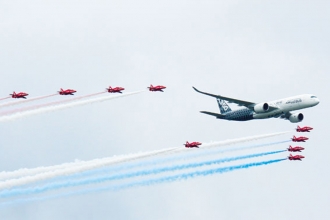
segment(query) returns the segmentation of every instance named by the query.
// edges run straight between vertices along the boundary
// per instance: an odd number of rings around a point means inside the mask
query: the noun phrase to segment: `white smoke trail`
[[[81,165],[97,164],[101,162],[104,163],[112,163],[113,161],[113,164],[130,161],[160,154],[172,151],[173,150],[177,148],[166,148],[168,149],[164,149],[155,151],[139,153],[131,154],[127,155],[115,156],[103,158],[95,159],[87,161],[77,161],[69,163],[65,163],[57,165],[49,166],[44,166],[33,168],[27,169],[29,168],[24,168],[13,171],[6,171],[0,172],[0,180],[2,180],[18,178],[26,176],[32,176],[36,174],[44,173],[57,170],[62,170],[68,168],[77,167]]]
[[[1,104],[0,103],[0,108],[5,107],[6,107],[22,104],[30,102],[39,100],[47,98],[58,95],[59,94],[52,94],[50,95],[41,96],[33,98],[31,98],[22,100],[12,101],[14,102],[9,102]],[[2,113],[0,114],[4,114],[6,113]]]
[[[0,122],[9,121],[24,117],[30,116],[43,113],[55,111],[74,107],[90,104],[92,103],[105,101],[113,99],[120,98],[132,95],[138,94],[143,92],[145,91],[139,91],[135,92],[120,94],[122,95],[103,97],[86,100],[78,101],[70,103],[54,105],[55,106],[47,106],[35,109],[18,112],[13,114],[5,115],[0,117]]]
[[[190,150],[183,147],[175,147],[156,151],[148,152],[115,158],[112,157],[108,158],[98,159],[81,163],[81,164],[70,163],[67,167],[65,165],[60,169],[51,170],[49,171],[30,176],[24,176],[20,178],[14,179],[10,179],[0,182],[0,190],[3,189],[26,184],[34,182],[48,179],[64,175],[67,175],[85,171],[110,165],[113,164],[125,162],[143,158],[158,155],[165,154],[169,154],[181,152],[188,150]],[[290,132],[280,132],[269,134],[255,136],[243,138],[229,140],[208,144],[206,144],[206,147],[213,147],[217,146],[230,145],[250,141],[286,134]],[[19,170],[17,171],[13,171],[14,175],[20,174],[21,175],[25,175],[23,170]],[[32,173],[36,171],[41,168],[36,168],[28,171]],[[9,172],[1,174],[9,174]],[[51,167],[54,168],[54,166]]]
[[[234,144],[248,142],[262,139],[267,138],[278,136],[290,133],[292,133],[292,131],[287,131],[283,132],[271,133],[269,134],[259,135],[247,137],[239,138],[235,139],[231,139],[223,141],[209,143],[200,145],[199,148],[204,149],[208,149],[221,146],[232,145]],[[177,151],[181,151],[188,150],[190,149],[184,148],[178,148]]]
[[[197,157],[202,157],[212,155],[216,155],[228,152],[240,151],[245,150],[276,145],[286,143],[292,140],[286,140],[284,141],[271,142],[269,143],[255,144],[247,146],[242,146],[233,148],[221,149],[223,148],[204,149],[194,150],[187,152],[187,151],[182,154],[173,154],[173,156],[169,156],[161,158],[153,158],[150,160],[135,161],[117,165],[117,166],[104,167],[97,169],[86,171],[72,175],[71,174],[71,178],[78,178],[90,175],[94,175],[99,173],[114,172],[118,172],[122,170],[128,170],[132,168],[136,168],[142,166],[150,166],[150,165],[154,166],[165,163],[170,163],[174,161],[186,160],[190,160]]]
[[[248,163],[225,167],[213,168],[204,170],[200,170],[183,173],[165,176],[142,180],[137,180],[123,184],[94,188],[84,189],[76,191],[72,191],[64,193],[41,197],[36,197],[13,200],[1,203],[0,204],[1,207],[8,205],[18,204],[27,202],[38,201],[43,201],[51,199],[55,199],[63,197],[93,193],[105,191],[115,191],[122,190],[134,187],[147,186],[154,185],[158,184],[190,179],[201,176],[208,176],[216,174],[220,174],[237,170],[244,169],[277,163],[286,160],[286,158],[278,159],[265,161]]]
[[[0,191],[0,198],[5,197],[21,195],[40,193],[45,192],[51,190],[55,190],[60,189],[66,187],[71,187],[105,182],[131,178],[142,176],[155,175],[160,173],[177,171],[178,170],[182,170],[201,167],[241,160],[259,157],[281,153],[287,150],[278,150],[280,151],[275,151],[244,155],[240,156],[230,157],[210,160],[210,159],[198,162],[193,161],[193,162],[176,165],[168,165],[161,167],[151,167],[151,169],[147,169],[124,173],[107,174],[100,176],[89,176],[83,179],[74,180],[67,178],[63,181],[55,182],[51,182],[41,186],[32,187],[24,188],[18,188],[7,190]]]
[[[61,169],[51,170],[47,172],[40,173],[32,176],[27,176],[15,179],[11,179],[0,182],[0,190],[3,189],[21,185],[52,178],[59,176],[72,174],[75,173],[93,169],[114,164],[119,163],[130,161],[143,158],[165,153],[172,151],[175,148],[171,148],[167,149],[149,152],[137,154],[115,158],[111,157],[109,158],[97,159],[83,163],[79,165],[75,164],[69,166]]]

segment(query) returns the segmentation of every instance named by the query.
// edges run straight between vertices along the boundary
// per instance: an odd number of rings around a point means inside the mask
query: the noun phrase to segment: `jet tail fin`
[[[225,117],[224,115],[216,113],[204,111],[201,111],[201,113],[202,113],[214,116],[217,118],[222,119],[226,118]]]
[[[231,109],[226,102],[226,101],[219,98],[217,98],[217,100],[221,115],[222,114],[224,114],[228,112],[233,111]]]

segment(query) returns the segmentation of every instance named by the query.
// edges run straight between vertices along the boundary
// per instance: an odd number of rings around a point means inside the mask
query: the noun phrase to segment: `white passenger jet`
[[[203,111],[200,112],[202,113],[214,116],[218,119],[230,120],[235,121],[245,121],[254,119],[258,119],[277,118],[286,119],[293,123],[301,122],[304,118],[304,115],[301,113],[292,113],[291,111],[298,110],[315,106],[319,104],[319,100],[316,96],[309,94],[300,95],[296,96],[273,101],[261,103],[257,103],[245,101],[240,100],[222,96],[199,91],[199,90],[193,87],[195,91],[209,96],[216,97],[221,114],[211,112]],[[227,105],[226,101],[237,104],[239,106],[244,106],[244,108],[240,108],[232,111],[230,107]]]

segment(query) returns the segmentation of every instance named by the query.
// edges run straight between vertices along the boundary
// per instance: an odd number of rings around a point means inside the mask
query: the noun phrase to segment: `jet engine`
[[[291,123],[296,123],[300,122],[304,119],[304,115],[301,113],[296,113],[294,114],[293,114],[288,118]]]
[[[269,104],[267,103],[261,103],[254,106],[254,111],[257,113],[263,113],[268,111],[269,109]]]

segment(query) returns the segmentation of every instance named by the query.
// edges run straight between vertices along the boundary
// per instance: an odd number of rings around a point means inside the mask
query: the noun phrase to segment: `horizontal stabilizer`
[[[201,113],[202,113],[214,116],[217,118],[223,119],[226,117],[224,115],[216,113],[204,111],[201,111]]]

